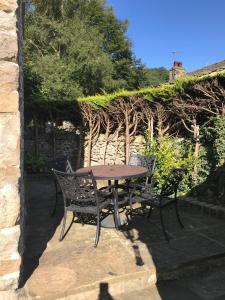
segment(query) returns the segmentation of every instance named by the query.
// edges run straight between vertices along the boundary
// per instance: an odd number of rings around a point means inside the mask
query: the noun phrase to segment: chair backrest
[[[147,168],[148,170],[148,172],[147,177],[151,178],[153,174],[155,169],[156,161],[156,156],[152,155],[143,155],[141,156],[142,166]]]
[[[47,166],[50,172],[53,169],[63,172],[70,172],[68,173],[74,172],[70,163],[67,156],[63,156],[65,157],[59,157],[55,159],[48,161]]]
[[[73,169],[69,160],[67,159],[65,163],[65,169],[66,173],[74,173]]]
[[[61,172],[57,170],[53,169],[53,172],[57,180],[62,191],[64,200],[64,204],[67,206],[69,200],[69,204],[73,203],[80,206],[98,205],[98,198],[96,182],[91,171],[89,172],[80,174],[72,173]]]
[[[176,197],[179,186],[183,178],[186,173],[186,169],[184,168],[175,168],[170,171],[169,175],[165,178],[165,182],[162,187],[160,195],[164,197],[165,196],[170,196],[174,194],[175,196]]]
[[[142,166],[142,158],[141,160],[142,155],[135,153],[131,153],[129,159],[129,163],[127,164],[137,166]]]

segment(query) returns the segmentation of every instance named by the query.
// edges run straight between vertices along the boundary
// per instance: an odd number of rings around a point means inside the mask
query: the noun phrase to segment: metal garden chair
[[[70,162],[67,157],[65,157],[59,160],[55,160],[51,162],[52,166],[51,170],[56,169],[59,171],[65,172],[68,173],[72,173],[74,172]],[[56,179],[56,177],[54,181],[55,189],[55,203],[54,208],[52,212],[52,217],[55,214],[57,205],[58,203],[59,194],[61,194],[61,190]]]
[[[129,165],[139,166],[146,167],[148,171],[146,178],[145,176],[145,181],[146,185],[151,183],[152,178],[154,173],[156,161],[156,156],[150,155],[145,155],[131,153],[129,160]],[[135,183],[130,180],[128,180],[122,185],[121,183],[119,187],[124,189],[125,191],[129,192],[129,189],[133,189],[134,185],[137,189],[138,187]]]
[[[176,216],[181,228],[184,228],[183,224],[182,224],[178,209],[178,199],[177,194],[179,186],[186,172],[186,169],[179,168],[175,168],[170,171],[169,176],[167,176],[159,194],[153,194],[153,181],[152,179],[149,185],[147,178],[145,184],[138,184],[133,186],[133,190],[130,192],[129,197],[130,211],[132,216],[133,204],[136,203],[140,203],[150,207],[149,210],[148,217],[150,217],[153,207],[158,208],[160,213],[160,218],[163,232],[167,240],[169,240],[169,236],[165,228],[163,216],[163,209],[169,206],[173,205],[176,212]]]
[[[67,173],[58,171],[53,169],[54,174],[62,191],[63,198],[64,204],[64,214],[62,228],[60,236],[60,241],[62,241],[64,237],[65,227],[66,223],[67,213],[69,211],[73,212],[73,218],[71,224],[73,223],[76,213],[79,215],[86,214],[96,215],[97,221],[97,225],[95,243],[96,248],[99,240],[101,223],[100,220],[100,216],[103,209],[108,207],[111,202],[110,193],[104,192],[97,189],[96,182],[91,171],[86,173],[79,174],[73,173]]]

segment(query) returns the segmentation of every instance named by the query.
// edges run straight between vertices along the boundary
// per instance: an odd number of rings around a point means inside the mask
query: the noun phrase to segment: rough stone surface
[[[17,260],[19,259],[19,255],[17,250],[18,246],[18,241],[20,233],[20,229],[19,226],[13,226],[15,227],[1,229],[0,232],[0,238],[1,242],[0,245],[1,261]],[[0,274],[2,273],[2,269],[0,269]]]
[[[116,142],[115,138],[111,138],[109,143],[108,144],[106,150],[106,155],[105,164],[123,164],[125,161],[125,142],[124,137],[120,137],[117,145],[117,140]],[[94,165],[104,163],[105,136],[104,135],[100,135],[94,146],[92,150],[92,157],[91,164]],[[141,152],[145,145],[145,141],[143,136],[136,136],[134,140],[131,142],[130,151],[132,153],[139,153]],[[85,152],[84,165],[87,165],[87,159],[88,155],[87,152],[88,148],[85,148]]]
[[[13,0],[1,0],[0,3],[0,10],[1,10],[8,13],[13,12],[15,12],[17,8],[17,1]]]
[[[69,127],[62,126],[55,128],[54,143],[53,147],[52,133],[48,131],[48,126],[39,125],[37,142],[38,148],[38,152],[40,157],[47,161],[52,160],[53,152],[54,147],[55,157],[60,158],[67,156],[71,162],[74,168],[80,165],[80,166],[87,165],[88,149],[79,141],[79,137],[76,133],[76,128],[70,123]],[[125,146],[124,137],[119,137],[118,146],[115,138],[110,140],[108,144],[106,149],[106,153],[105,164],[123,164],[125,161],[125,155],[124,150]],[[91,164],[93,165],[100,164],[104,164],[105,136],[101,134],[95,144],[92,150],[92,155]],[[35,157],[35,136],[33,127],[25,128],[25,153],[33,154]],[[143,136],[136,136],[134,140],[132,141],[130,149],[131,153],[136,153],[141,152],[145,145],[145,140]],[[82,148],[81,153],[84,147],[84,160],[81,154],[79,158],[79,148]],[[117,145],[118,147],[118,151],[116,156]],[[86,141],[84,144],[87,145]]]
[[[0,277],[6,275],[4,274],[9,274],[13,273],[18,272],[18,270],[20,266],[20,260],[10,260],[6,261],[1,261],[0,264]]]
[[[0,218],[1,216],[0,223],[0,228],[8,227],[10,226],[14,226],[18,220],[19,211],[20,205],[18,191],[18,179],[11,179],[11,181],[6,177],[6,181],[1,181],[0,186]]]
[[[19,117],[17,114],[0,114],[0,167],[4,167],[13,166],[19,165],[19,151],[20,143],[19,139],[20,129],[19,124],[20,126]]]
[[[17,40],[17,36],[15,36],[11,34],[5,33],[4,31],[0,31],[0,59],[9,60],[15,61],[17,57],[18,47]]]
[[[21,127],[19,105],[21,90],[19,82],[20,78],[19,74],[21,63],[21,55],[18,50],[18,44],[21,48],[22,34],[22,24],[21,20],[22,6],[17,10],[18,5],[23,1],[11,0],[0,0],[0,242],[0,299],[9,300],[17,299],[16,293],[9,291],[18,288],[18,281],[20,270],[21,259],[18,252],[18,247],[20,235],[20,228],[19,224],[20,202],[19,188],[20,172],[20,139]]]
[[[18,284],[18,280],[21,260],[20,261],[20,257],[18,253],[18,242],[20,233],[20,229],[19,226],[14,226],[16,227],[6,228],[0,230],[0,238],[1,242],[0,247],[1,258],[0,263],[0,291],[9,290],[17,288]],[[0,294],[0,300],[1,298],[1,292]]]
[[[0,291],[11,290],[13,290],[17,288],[18,284],[19,271],[17,270],[16,272],[5,274],[7,275],[1,276],[0,277]]]
[[[0,300],[18,300],[18,296],[16,292],[12,291],[7,291],[1,292],[0,290]]]
[[[5,61],[1,61],[0,59],[0,75],[1,73],[0,82],[0,88],[1,92],[9,92],[18,90],[19,69],[18,65],[16,63]]]
[[[0,10],[0,30],[9,34],[9,33],[15,36],[16,36],[16,18],[15,14],[10,14]]]
[[[17,112],[18,110],[18,108],[19,96],[17,91],[9,93],[6,93],[0,92],[0,111],[3,113]]]

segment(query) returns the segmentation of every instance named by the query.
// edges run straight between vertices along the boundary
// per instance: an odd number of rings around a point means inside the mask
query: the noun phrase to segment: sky
[[[116,15],[119,19],[123,20],[128,19],[129,25],[127,35],[133,44],[132,48],[137,58],[141,58],[142,62],[149,68],[164,66],[162,67],[170,68],[173,60],[173,56],[172,52],[176,50],[175,60],[182,61],[185,68],[189,72],[225,59],[225,0],[107,0],[108,4],[113,7]]]

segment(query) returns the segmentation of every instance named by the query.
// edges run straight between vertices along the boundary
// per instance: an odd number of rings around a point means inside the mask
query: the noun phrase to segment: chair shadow
[[[101,282],[99,286],[99,294],[97,300],[113,300],[114,298],[110,295],[109,290],[109,284],[106,282]]]
[[[97,222],[96,215],[80,213],[75,213],[74,211],[72,219],[70,223],[65,229],[65,231],[62,237],[62,240],[66,237],[74,223],[78,223],[84,225],[92,225],[96,227],[97,226]],[[112,213],[106,211],[101,213],[100,222],[101,222]]]
[[[56,211],[53,216],[52,213],[55,203],[55,193],[53,177],[49,176],[44,176],[36,177],[28,176],[26,179],[26,184],[27,188],[26,193],[26,213],[24,219],[23,241],[24,249],[22,253],[22,258],[19,282],[18,288],[22,288],[38,266],[39,264],[39,260],[46,248],[49,241],[53,236],[62,219],[64,211],[63,202],[61,196],[59,199]]]

